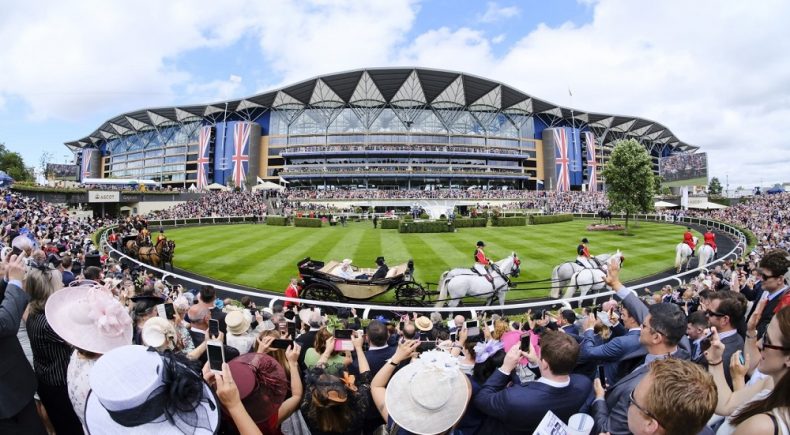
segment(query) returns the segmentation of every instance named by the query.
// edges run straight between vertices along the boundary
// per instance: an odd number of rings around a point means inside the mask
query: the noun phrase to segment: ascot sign
[[[114,191],[88,191],[88,203],[97,203],[120,202],[120,192]]]

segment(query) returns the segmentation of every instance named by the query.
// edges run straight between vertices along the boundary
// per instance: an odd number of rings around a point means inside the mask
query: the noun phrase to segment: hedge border
[[[565,222],[569,222],[574,220],[574,216],[571,214],[560,214],[556,215],[529,215],[529,224],[532,225],[548,224]]]
[[[298,217],[294,219],[294,227],[320,228],[322,225],[322,220],[319,218],[306,218],[302,217],[300,218]]]

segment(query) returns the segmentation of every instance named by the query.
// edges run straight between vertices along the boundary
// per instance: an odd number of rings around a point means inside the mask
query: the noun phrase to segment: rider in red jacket
[[[691,228],[689,227],[684,234],[684,238],[683,243],[687,244],[691,249],[692,253],[691,252],[691,256],[694,256],[694,252],[696,247],[695,243],[693,239],[693,235],[691,231]]]
[[[484,242],[478,240],[474,256],[475,264],[473,268],[476,271],[481,275],[486,277],[490,282],[493,282],[493,278],[490,274],[490,260],[486,256],[483,250],[485,246]]]
[[[704,235],[704,244],[708,245],[712,247],[715,253],[717,252],[717,248],[715,240],[715,235],[709,227]]]

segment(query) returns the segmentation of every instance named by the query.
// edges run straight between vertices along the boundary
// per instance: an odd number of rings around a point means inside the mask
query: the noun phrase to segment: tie
[[[692,361],[696,360],[698,358],[699,354],[699,349],[700,351],[699,345],[698,343],[692,342]]]

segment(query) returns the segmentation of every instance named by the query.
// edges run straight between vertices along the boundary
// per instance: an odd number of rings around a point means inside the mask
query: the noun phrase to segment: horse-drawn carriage
[[[332,273],[342,265],[339,261],[322,262],[308,257],[300,261],[297,265],[302,282],[301,298],[314,300],[343,302],[351,300],[355,301],[368,300],[391,290],[395,290],[395,298],[398,305],[403,306],[422,306],[428,294],[422,285],[414,281],[413,276],[414,265],[412,261],[391,267],[384,278],[372,280],[368,279],[346,279]],[[359,275],[373,276],[375,269],[368,269],[358,268],[354,271]]]

